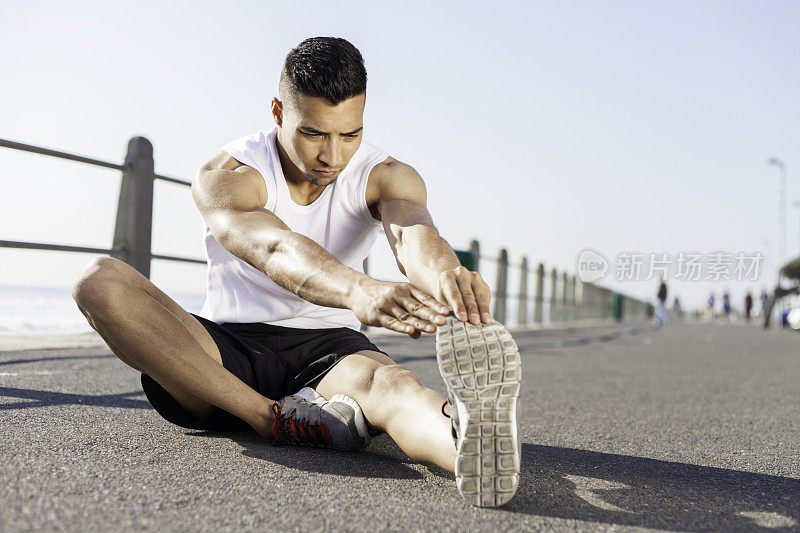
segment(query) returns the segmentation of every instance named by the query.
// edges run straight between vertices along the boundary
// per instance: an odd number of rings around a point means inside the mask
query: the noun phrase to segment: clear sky
[[[787,257],[800,250],[800,211],[790,205],[800,192],[800,3],[788,1],[552,2],[135,2],[46,2],[5,0],[0,6],[0,137],[120,162],[129,136],[144,135],[154,142],[157,172],[187,179],[227,141],[271,125],[267,104],[276,91],[280,66],[288,50],[310,35],[344,36],[362,50],[369,74],[365,138],[418,169],[427,182],[431,212],[442,234],[457,248],[478,236],[487,255],[507,246],[513,262],[522,258],[574,272],[578,251],[589,246],[611,258],[624,251],[667,253],[727,251],[765,252],[768,269],[775,270],[778,248],[778,168],[766,164],[767,157],[778,156],[789,167]],[[0,148],[0,239],[110,247],[120,178],[119,173]],[[153,252],[200,258],[202,222],[186,187],[156,183]],[[86,254],[0,250],[0,285],[69,286],[89,258]],[[166,292],[203,292],[204,267],[154,261],[152,280]],[[671,283],[686,305],[700,305],[710,290],[730,289],[737,304],[747,289],[758,289],[774,278],[770,275],[755,283],[709,282]],[[612,282],[606,284],[635,296],[653,298],[657,281]],[[383,245],[373,264],[388,278],[394,276]]]

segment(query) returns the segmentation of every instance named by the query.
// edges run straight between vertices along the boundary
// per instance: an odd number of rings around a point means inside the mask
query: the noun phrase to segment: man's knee
[[[119,302],[119,292],[129,285],[131,267],[122,261],[106,256],[100,256],[91,260],[83,270],[73,285],[72,290],[72,296],[79,308],[85,312],[92,310],[103,310],[107,311],[113,309],[114,302]]]
[[[351,397],[360,404],[368,417],[374,420],[383,420],[390,412],[400,408],[402,403],[409,400],[409,394],[418,394],[421,385],[419,380],[414,373],[397,364],[382,364],[373,358],[357,353],[344,358],[339,364],[316,385],[317,391],[328,399],[338,393],[343,393]]]
[[[419,395],[421,385],[419,380],[415,374],[402,366],[395,364],[382,365],[373,369],[369,380],[370,386],[366,397],[370,407],[370,412],[373,416],[373,423],[385,424],[406,407]]]
[[[371,382],[370,394],[382,398],[389,398],[395,396],[401,395],[407,392],[414,391],[420,387],[420,382],[417,376],[409,370],[397,364],[379,366],[373,370],[373,374]]]

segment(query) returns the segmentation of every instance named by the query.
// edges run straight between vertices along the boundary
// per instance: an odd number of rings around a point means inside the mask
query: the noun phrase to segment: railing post
[[[595,318],[602,318],[602,287],[596,286],[593,288],[595,304]]]
[[[150,274],[154,171],[153,148],[149,140],[143,137],[134,137],[129,140],[122,178],[112,248],[120,248],[125,250],[119,258],[132,266],[148,279]]]
[[[600,318],[607,318],[608,304],[607,289],[602,287],[601,287],[599,291],[599,300],[600,298],[599,308]]]
[[[590,319],[590,290],[591,284],[588,282],[581,282],[581,303],[579,315],[580,319]]]
[[[606,299],[605,297],[606,289],[602,287],[598,287],[598,318],[605,318],[606,304]]]
[[[494,314],[494,319],[498,322],[504,323],[506,319],[507,274],[508,266],[508,254],[506,249],[502,249],[499,254],[497,263],[496,284],[496,288],[494,297],[495,305]]]
[[[600,293],[600,306],[601,318],[608,318],[610,315],[610,297],[608,289],[604,288],[601,288]]]
[[[571,281],[571,276],[565,273],[563,281],[563,287],[564,293],[562,297],[563,304],[562,313],[562,321],[567,322],[570,320],[571,313],[570,306],[570,297],[571,291],[570,287]]]
[[[534,306],[534,322],[540,325],[543,321],[543,302],[544,280],[544,264],[539,263],[536,270],[536,288]]]
[[[550,295],[549,322],[552,323],[557,320],[556,304],[557,278],[557,272],[556,268],[552,268],[551,272],[550,281]]]
[[[527,257],[523,257],[521,264],[520,280],[518,296],[517,321],[518,325],[526,325],[528,321],[527,315],[528,293],[528,273],[529,275]]]
[[[470,243],[470,250],[474,257],[474,266],[475,272],[479,272],[480,258],[480,249],[479,240],[473,239]]]
[[[570,276],[569,291],[569,320],[574,321],[576,317],[576,279],[575,275]]]
[[[565,272],[563,272],[561,278],[561,305],[560,320],[564,323],[567,319],[567,298],[568,292],[567,288],[568,284],[568,274]]]
[[[592,318],[595,319],[599,316],[598,312],[599,308],[599,289],[597,285],[592,284],[591,288],[592,302]]]
[[[608,314],[609,303],[609,299],[607,296],[608,292],[606,288],[600,287],[598,297],[599,295],[599,317],[602,319],[607,318]]]

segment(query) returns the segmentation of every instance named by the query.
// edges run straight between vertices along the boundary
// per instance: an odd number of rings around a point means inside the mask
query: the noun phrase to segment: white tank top
[[[350,268],[363,273],[363,260],[368,256],[382,224],[373,218],[366,203],[365,193],[370,170],[388,157],[387,153],[363,141],[359,148],[333,184],[327,186],[316,200],[307,206],[301,206],[292,200],[281,166],[277,149],[277,125],[268,131],[263,130],[228,143],[222,149],[240,162],[256,169],[265,179],[268,198],[264,208],[274,213],[292,230],[313,240]],[[217,323],[240,323],[259,322],[295,328],[321,328],[344,327],[359,329],[360,323],[351,310],[323,307],[304,300],[275,283],[265,274],[231,253],[219,244],[205,223],[203,245],[208,260],[207,293],[200,315]]]

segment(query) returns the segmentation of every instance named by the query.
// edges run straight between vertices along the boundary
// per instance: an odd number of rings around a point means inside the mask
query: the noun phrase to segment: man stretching
[[[92,260],[75,284],[72,295],[89,322],[121,360],[142,373],[143,390],[158,413],[177,425],[193,429],[225,430],[249,427],[278,444],[320,445],[343,450],[363,449],[371,436],[385,431],[412,460],[454,471],[460,493],[473,505],[500,505],[511,499],[518,485],[520,450],[516,406],[521,374],[519,353],[509,333],[489,315],[490,291],[479,274],[463,268],[448,243],[439,234],[426,207],[426,186],[417,171],[362,140],[367,75],[361,53],[343,38],[308,38],[288,54],[280,76],[279,97],[271,100],[273,127],[233,141],[200,169],[192,186],[193,198],[205,221],[204,247],[208,260],[207,298],[199,315],[188,313],[132,267],[108,256]],[[448,400],[421,385],[415,374],[398,365],[358,331],[360,324],[382,327],[417,338],[423,333],[437,333],[437,360],[448,391]],[[411,283],[382,282],[364,275],[362,268],[382,224],[400,269]]]

